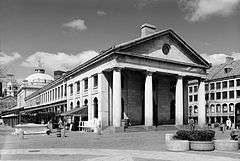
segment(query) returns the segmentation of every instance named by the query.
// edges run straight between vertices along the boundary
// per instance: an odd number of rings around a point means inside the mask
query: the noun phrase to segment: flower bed
[[[189,141],[190,141],[190,148],[191,150],[204,151],[209,151],[214,150],[214,145],[213,140],[215,136],[215,132],[211,130],[191,130],[193,131],[187,130],[181,130],[177,131],[175,136],[173,138],[174,140]],[[176,146],[178,146],[177,144]]]

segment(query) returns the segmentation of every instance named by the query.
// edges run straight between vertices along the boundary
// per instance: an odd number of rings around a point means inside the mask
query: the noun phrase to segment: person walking
[[[230,130],[231,128],[231,124],[232,124],[230,119],[228,118],[226,122],[227,128],[227,130]]]

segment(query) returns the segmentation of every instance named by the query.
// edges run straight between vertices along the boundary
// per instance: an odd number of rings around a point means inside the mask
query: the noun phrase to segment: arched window
[[[209,113],[209,106],[207,105],[205,105],[206,111],[206,113]]]
[[[223,113],[227,113],[228,111],[227,104],[223,104],[222,107],[222,111]]]
[[[198,106],[196,104],[194,107],[194,113],[198,113]]]
[[[98,118],[98,100],[95,96],[93,103],[94,103],[94,118]]]
[[[222,105],[218,104],[216,106],[216,112],[221,112],[221,106]]]
[[[80,101],[77,101],[77,108],[81,107],[80,106]]]
[[[193,110],[191,105],[189,108],[189,114],[190,118],[192,116],[192,112]]]
[[[215,111],[215,107],[212,103],[212,105],[210,105],[211,113],[214,113]]]
[[[84,101],[84,105],[87,106],[88,106],[88,100],[86,98]]]
[[[235,104],[231,103],[229,105],[229,112],[233,112],[234,110],[234,105]]]
[[[73,102],[71,102],[70,104],[70,108],[72,111],[73,107]]]

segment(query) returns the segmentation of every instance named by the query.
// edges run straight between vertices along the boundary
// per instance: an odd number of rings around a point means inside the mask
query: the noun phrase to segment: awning
[[[74,108],[73,110],[67,111],[59,115],[62,116],[72,116],[76,115],[87,116],[88,114],[88,106],[83,106],[80,108]]]
[[[34,111],[41,110],[49,108],[51,108],[62,105],[66,105],[66,104],[65,100],[64,102],[56,103],[48,105],[38,106],[40,107],[29,108],[25,108],[23,112],[30,112]]]
[[[15,117],[19,115],[13,114],[9,114],[7,115],[1,116],[1,118],[2,118]]]

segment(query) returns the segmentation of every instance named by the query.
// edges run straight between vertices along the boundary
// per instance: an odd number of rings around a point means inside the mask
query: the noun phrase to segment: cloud
[[[155,3],[153,2],[162,1],[164,0],[136,0],[136,4],[135,2],[134,7],[136,7],[136,8],[141,10],[142,9],[149,5]]]
[[[179,6],[186,14],[185,19],[189,21],[193,22],[201,20],[204,20],[212,16],[219,16],[226,17],[231,15],[237,10],[240,3],[240,0],[179,0],[178,2]]]
[[[90,51],[84,51],[75,55],[62,53],[52,54],[54,53],[41,52],[37,52],[34,54],[27,57],[25,61],[23,61],[21,65],[25,67],[35,67],[39,65],[39,64],[45,68],[51,71],[58,70],[69,70],[76,66],[81,64],[94,57],[98,55],[98,53],[92,50],[88,50]]]
[[[62,26],[64,27],[73,29],[79,31],[86,30],[87,28],[86,24],[85,26],[85,21],[81,19],[75,19],[71,21],[63,24]]]
[[[5,54],[7,53],[1,52],[0,53],[0,63],[1,65],[5,65],[16,60],[20,58],[22,56],[18,53],[13,53],[10,55]]]
[[[229,56],[234,58],[234,60],[240,60],[240,53],[234,52],[228,55],[226,54],[210,54],[212,55],[205,54],[201,54],[202,57],[208,61],[208,62],[214,64],[212,65],[216,65],[220,64],[225,63],[226,57],[230,57]]]
[[[105,11],[99,10],[97,11],[97,15],[102,16],[108,15],[107,14]]]

